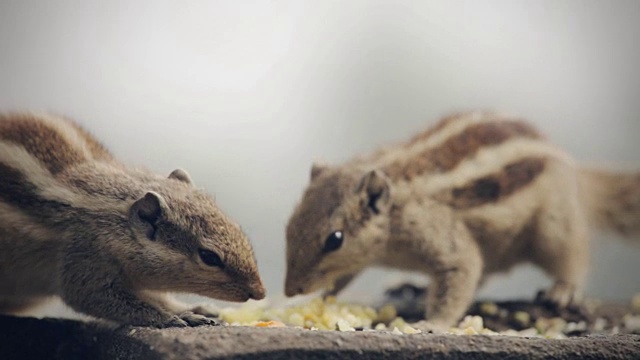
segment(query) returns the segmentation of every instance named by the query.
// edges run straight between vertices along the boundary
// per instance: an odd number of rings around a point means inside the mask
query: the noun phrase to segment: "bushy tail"
[[[582,201],[586,203],[589,220],[592,224],[602,229],[612,230],[627,237],[640,240],[640,173],[616,173],[591,169],[582,169],[580,179]]]

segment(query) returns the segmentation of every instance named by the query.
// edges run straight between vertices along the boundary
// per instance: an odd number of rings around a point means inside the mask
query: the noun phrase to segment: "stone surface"
[[[544,358],[567,359],[619,359],[640,358],[640,335],[615,335],[578,337],[561,340],[533,339],[501,336],[466,336],[421,334],[411,335],[397,335],[375,332],[349,332],[307,331],[290,328],[206,327],[179,329],[155,329],[135,327],[115,327],[93,322],[89,323],[67,320],[23,318],[0,316],[0,359],[74,359],[78,358],[107,359],[322,359],[330,358],[343,359],[415,359],[427,357],[437,359],[540,359]]]

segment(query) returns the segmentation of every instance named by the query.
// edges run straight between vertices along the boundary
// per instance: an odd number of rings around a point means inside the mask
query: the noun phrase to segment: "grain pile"
[[[631,305],[603,311],[595,308],[588,311],[583,308],[579,310],[554,310],[534,302],[479,302],[470,308],[469,313],[456,326],[449,329],[446,333],[460,335],[499,335],[558,339],[595,333],[607,334],[624,333],[640,333],[640,293],[631,300]],[[234,308],[221,309],[221,318],[233,326],[251,326],[270,327],[287,326],[310,330],[365,331],[384,331],[396,334],[413,334],[422,332],[410,324],[417,319],[408,317],[407,321],[392,302],[377,308],[337,301],[335,297],[329,297],[324,300],[319,297],[305,304],[285,307],[268,307],[264,305],[248,304]]]
[[[420,332],[407,324],[402,318],[397,316],[395,308],[389,304],[377,310],[369,306],[338,302],[335,297],[329,297],[324,300],[317,298],[306,304],[296,306],[267,308],[250,304],[246,304],[237,308],[226,308],[221,311],[221,318],[232,325],[253,326],[262,326],[267,322],[272,322],[269,326],[292,326],[312,330],[332,330],[345,331],[368,330],[390,330],[403,333],[415,333]]]

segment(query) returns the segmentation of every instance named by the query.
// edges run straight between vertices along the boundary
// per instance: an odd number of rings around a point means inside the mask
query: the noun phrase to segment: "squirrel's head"
[[[387,177],[379,170],[365,171],[355,171],[314,164],[311,173],[311,181],[306,190],[300,203],[289,220],[286,231],[287,249],[287,271],[285,285],[285,295],[290,296],[309,293],[324,288],[330,288],[340,276],[355,274],[375,261],[383,250],[389,233],[389,214],[391,207],[391,185]]]
[[[252,247],[248,239],[237,224],[228,218],[215,204],[210,196],[193,186],[190,176],[183,170],[177,169],[168,178],[150,185],[150,189],[130,206],[128,220],[136,241],[142,245],[142,251],[138,251],[130,261],[137,274],[133,275],[138,286],[153,290],[193,293],[227,301],[245,301],[249,299],[263,299],[266,293],[259,275]]]

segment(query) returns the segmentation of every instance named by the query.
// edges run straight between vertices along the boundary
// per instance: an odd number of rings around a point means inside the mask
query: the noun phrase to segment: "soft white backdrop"
[[[69,115],[91,130],[122,160],[168,174],[174,167],[186,167],[197,183],[212,192],[223,209],[241,223],[253,241],[263,278],[272,297],[282,296],[284,274],[284,226],[307,181],[310,163],[315,159],[338,162],[382,144],[401,140],[433,123],[439,116],[458,109],[493,108],[527,117],[581,161],[592,163],[621,163],[640,169],[640,2],[636,1],[189,1],[47,1],[3,0],[0,4],[0,110],[46,110]],[[599,236],[587,293],[601,298],[623,299],[640,290],[640,246],[630,246],[612,237]],[[524,267],[505,277],[490,282],[480,295],[494,297],[529,296],[549,282],[539,270]],[[402,278],[401,274],[373,271],[358,280],[346,295],[380,295],[385,285]]]

